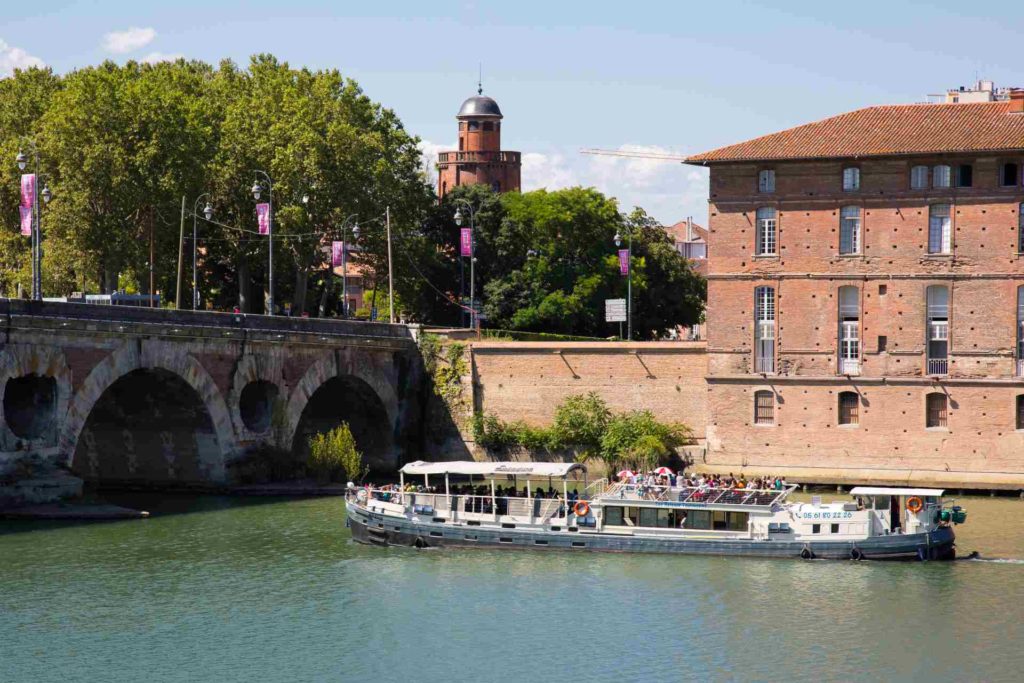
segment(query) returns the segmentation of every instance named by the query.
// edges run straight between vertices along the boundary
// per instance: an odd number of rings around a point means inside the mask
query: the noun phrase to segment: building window
[[[1024,203],[1021,203],[1018,207],[1018,253],[1024,253]]]
[[[860,189],[860,169],[856,167],[848,167],[843,169],[842,180],[842,187],[844,191],[855,191]]]
[[[859,425],[859,396],[854,392],[840,392],[838,400],[839,425]]]
[[[841,209],[840,216],[840,254],[859,254],[861,250],[861,209],[857,206],[846,206]]]
[[[1016,429],[1020,430],[1024,430],[1024,395],[1018,395],[1016,398]]]
[[[755,288],[755,372],[764,373],[774,373],[776,304],[774,288],[765,286]]]
[[[926,426],[929,428],[946,428],[948,423],[947,414],[947,396],[943,393],[929,393],[926,398]]]
[[[1016,365],[1016,377],[1024,377],[1024,286],[1017,287],[1017,342]]]
[[[973,183],[973,167],[969,164],[961,164],[957,166],[956,181],[957,187],[972,187]]]
[[[770,391],[762,390],[755,393],[754,423],[758,425],[774,425],[774,394]]]
[[[923,165],[913,166],[911,170],[911,188],[916,189],[925,189],[928,185],[928,167]]]
[[[951,186],[951,168],[947,165],[935,165],[932,170],[933,180],[932,178],[933,187],[938,188],[947,188]]]
[[[1002,186],[1016,186],[1018,182],[1018,164],[1013,162],[1003,163],[1001,169],[1000,178]]]
[[[459,151],[464,151],[464,138],[460,137],[459,140]]]
[[[492,131],[494,130],[494,126],[493,122],[484,122],[483,125],[483,130],[486,131]]]
[[[945,375],[948,371],[949,324],[949,290],[944,286],[929,286],[926,291],[927,309],[927,375]]]
[[[839,356],[840,374],[847,375],[860,375],[860,352],[859,289],[854,286],[839,287],[839,337],[840,341]]]
[[[758,181],[758,191],[761,192],[770,193],[775,191],[775,171],[772,169],[764,169],[759,172]]]
[[[771,207],[763,207],[756,210],[756,255],[776,255],[777,245],[777,227],[776,210]]]
[[[471,131],[478,131],[480,127],[480,126],[479,122],[475,121],[470,121],[468,125],[468,130]]]
[[[951,254],[951,214],[950,205],[946,204],[931,205],[929,211],[929,231],[928,254]]]
[[[501,186],[500,181],[496,180],[492,182],[492,190],[497,193],[502,191],[501,190]]]

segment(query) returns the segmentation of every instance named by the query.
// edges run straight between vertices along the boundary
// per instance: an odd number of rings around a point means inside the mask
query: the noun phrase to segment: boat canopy
[[[943,495],[944,489],[911,488],[869,487],[855,487],[849,492],[853,495],[887,495],[908,496],[931,497],[938,497]]]
[[[407,464],[401,468],[401,472],[408,475],[456,474],[484,476],[498,476],[503,475],[516,476],[565,477],[572,471],[586,471],[585,467],[578,463],[536,462],[516,462],[504,461],[488,462],[466,461],[450,461],[434,462],[416,461]]]

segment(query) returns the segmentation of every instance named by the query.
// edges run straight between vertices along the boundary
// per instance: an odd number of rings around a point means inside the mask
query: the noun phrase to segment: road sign
[[[626,299],[609,299],[605,300],[606,308],[605,312],[606,318],[606,322],[623,322],[627,320]]]

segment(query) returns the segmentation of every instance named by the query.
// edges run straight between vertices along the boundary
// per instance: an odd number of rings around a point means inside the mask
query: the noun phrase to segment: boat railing
[[[618,485],[618,483],[610,484],[608,479],[602,478],[592,482],[584,488],[583,498],[589,500],[605,494],[609,489],[612,486]]]
[[[672,487],[661,485],[651,485],[618,483],[610,486],[602,497],[606,499],[634,500],[639,501],[665,501],[685,503],[756,506],[770,506],[781,501],[797,487],[792,486],[782,489],[758,489],[702,486],[694,487]]]
[[[564,518],[572,511],[561,496],[552,498],[524,497],[492,497],[488,495],[461,495],[438,493],[405,492],[394,489],[359,489],[352,493],[359,500],[371,499],[401,505],[414,514],[430,515],[452,521],[463,519],[469,520],[497,516],[544,522],[556,518]]]

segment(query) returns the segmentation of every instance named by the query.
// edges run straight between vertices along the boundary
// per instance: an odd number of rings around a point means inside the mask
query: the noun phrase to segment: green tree
[[[589,449],[597,449],[600,445],[601,439],[611,418],[611,413],[605,401],[595,391],[586,394],[569,396],[557,407],[551,429],[551,439],[554,447],[579,446]]]
[[[664,461],[677,447],[685,444],[691,439],[692,431],[683,424],[670,424],[659,422],[651,412],[644,410],[615,415],[609,421],[600,441],[600,456],[612,469],[623,465],[647,470]]]
[[[342,424],[326,433],[319,433],[310,438],[308,466],[312,474],[321,482],[350,480],[356,482],[360,481],[368,474],[369,468],[363,464],[363,455],[358,449],[347,421]]]

